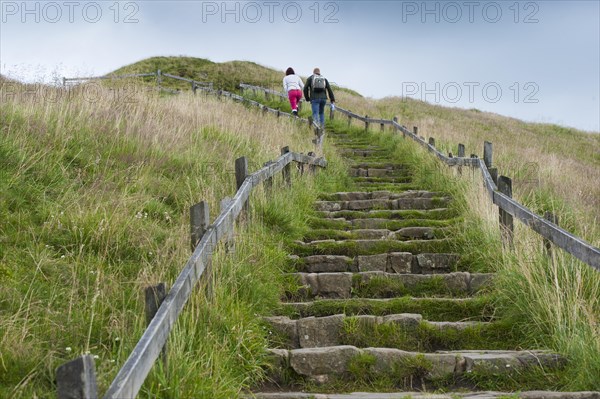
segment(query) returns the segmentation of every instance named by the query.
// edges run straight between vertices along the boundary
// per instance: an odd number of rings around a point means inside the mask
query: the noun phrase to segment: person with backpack
[[[295,74],[293,68],[289,67],[286,71],[286,75],[283,80],[284,90],[287,92],[293,115],[296,116],[298,115],[298,105],[302,98],[302,97],[304,85],[301,78]]]
[[[313,119],[314,123],[318,124],[322,128],[324,128],[325,120],[325,106],[327,102],[327,95],[333,107],[335,100],[334,95],[327,79],[321,75],[319,68],[315,68],[312,75],[308,78],[303,90],[306,101],[311,103]]]

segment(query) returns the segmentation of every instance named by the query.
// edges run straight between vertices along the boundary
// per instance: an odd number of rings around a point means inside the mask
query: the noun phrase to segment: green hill
[[[285,71],[280,71],[249,61],[233,61],[218,63],[205,59],[193,57],[179,56],[171,57],[151,57],[120,68],[111,73],[115,75],[156,72],[159,68],[162,72],[203,82],[212,82],[215,89],[221,89],[237,93],[239,83],[245,83],[281,91],[281,82]],[[163,79],[163,86],[171,88],[189,89],[189,84],[171,79]],[[340,90],[355,96],[360,96],[356,91],[335,86],[335,90]],[[150,83],[153,79],[145,79]]]
[[[91,101],[84,85],[65,94],[57,88],[43,87],[34,95],[27,94],[27,86],[0,77],[0,149],[3,164],[0,186],[0,398],[55,398],[55,367],[86,352],[97,356],[96,369],[101,393],[128,356],[145,326],[143,288],[161,281],[171,284],[189,256],[189,207],[202,200],[208,201],[212,220],[218,214],[220,200],[235,193],[234,159],[247,155],[251,172],[277,157],[282,146],[306,153],[314,149],[308,128],[211,96],[158,96],[155,90],[123,92],[100,88]],[[237,251],[229,258],[220,252],[214,262],[214,290],[198,290],[169,339],[170,370],[154,369],[139,397],[197,396],[197,392],[219,392],[209,397],[239,397],[240,390],[260,380],[267,332],[257,314],[268,314],[277,304],[288,259],[283,242],[300,239],[307,231],[318,191],[343,191],[347,185],[347,168],[326,139],[324,152],[331,165],[314,180],[305,173],[291,193],[268,199],[259,192],[253,200],[252,228],[237,235]],[[516,177],[515,192],[537,211],[556,210],[563,226],[597,245],[600,241],[597,224],[599,188],[589,182],[598,181],[600,137],[547,125],[529,124],[489,113],[446,108],[410,100],[395,99],[367,100],[346,89],[337,97],[339,105],[359,113],[388,118],[395,115],[407,126],[418,126],[420,134],[436,137],[437,146],[455,152],[457,142],[467,143],[467,154],[480,153],[484,139],[495,143],[495,163],[503,173]],[[562,263],[563,255],[556,256],[566,275],[540,274],[535,267],[525,285],[510,284],[525,324],[545,332],[534,337],[559,348],[590,374],[597,370],[598,337],[597,276],[579,272],[580,263]],[[218,63],[192,57],[153,57],[116,70],[115,74],[161,71],[213,83],[218,87],[234,90],[240,81],[278,88],[283,72],[245,61]],[[533,254],[543,246],[538,236],[516,241],[527,249],[526,254],[508,255],[519,277]],[[476,203],[468,215],[488,212],[492,231],[497,232],[497,209],[487,206],[484,197],[471,196]],[[505,256],[482,252],[488,234],[474,237],[473,256],[485,262]],[[581,379],[573,385],[596,389],[598,381]],[[478,175],[463,172],[463,178],[472,177],[474,192],[482,186]],[[537,296],[523,297],[532,286],[545,288]],[[385,139],[364,135],[365,147]],[[168,80],[165,85],[189,89],[184,83]],[[528,174],[527,162],[537,162],[539,168]],[[338,117],[334,127],[345,128],[346,120]],[[433,174],[425,176],[441,184],[442,179]],[[416,159],[422,155],[416,150],[410,155]]]

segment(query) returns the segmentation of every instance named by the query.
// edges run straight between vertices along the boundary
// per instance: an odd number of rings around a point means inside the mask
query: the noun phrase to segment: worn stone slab
[[[417,254],[416,258],[419,269],[422,273],[444,273],[450,271],[456,263],[460,257],[456,254],[440,253],[424,253],[422,254]]]
[[[367,169],[366,169],[368,178],[369,177],[382,177],[389,176],[393,175],[395,171],[392,169],[371,168],[369,168]]]
[[[408,252],[394,252],[388,254],[388,263],[385,271],[389,273],[395,273],[406,274],[411,273],[412,269],[412,265],[414,256]]]
[[[378,254],[380,255],[357,256],[357,263],[359,272],[378,271],[385,272],[387,268],[388,258],[388,254]]]
[[[387,229],[357,229],[352,231],[353,236],[357,239],[376,239],[380,240],[395,239],[395,233]]]
[[[435,238],[434,229],[430,227],[407,227],[396,231],[395,235],[397,239],[431,239]]]
[[[288,338],[288,343],[291,348],[301,348],[300,344],[297,326],[297,321],[289,318],[285,316],[273,316],[271,317],[265,317],[265,321],[271,324],[274,330],[275,330]]]
[[[447,206],[450,201],[449,198],[412,198],[401,198],[394,200],[393,208],[391,209],[400,210],[414,209],[419,210],[428,210]]]
[[[364,229],[378,229],[382,226],[385,226],[385,224],[390,222],[390,219],[378,218],[371,218],[369,219],[357,219],[351,220],[351,226],[355,228]]]
[[[427,281],[433,278],[441,278],[445,286],[450,290],[457,293],[469,293],[469,288],[470,274],[465,272],[456,272],[452,273],[435,275],[413,274],[397,274],[377,272],[366,272],[364,273],[359,273],[361,284],[367,284],[373,277],[387,278],[401,281],[403,285],[410,288],[415,286],[420,283]]]
[[[389,323],[401,325],[404,328],[412,330],[416,330],[421,322],[422,322],[423,318],[421,314],[404,313],[402,314],[395,314],[383,316],[382,321],[384,323]]]
[[[334,255],[315,255],[309,256],[300,259],[305,271],[309,273],[340,272],[353,271],[351,269],[354,262],[352,258],[344,256]]]
[[[359,210],[380,209],[394,209],[394,201],[386,199],[371,199],[367,200],[347,201],[339,205],[343,208],[340,209],[354,210],[355,211]]]
[[[289,351],[290,365],[293,370],[300,375],[310,377],[316,377],[324,375],[329,376],[344,376],[348,371],[348,364],[351,359],[360,354],[360,350],[352,346],[333,346],[335,347],[298,349]]]
[[[314,318],[316,317],[303,318],[297,321],[297,329],[299,340],[299,348],[319,347],[323,347],[339,345],[339,336],[343,326],[344,315],[340,314],[331,316]]]
[[[350,298],[352,285],[352,273],[321,273],[317,274],[318,284],[317,295],[320,296],[330,298]]]

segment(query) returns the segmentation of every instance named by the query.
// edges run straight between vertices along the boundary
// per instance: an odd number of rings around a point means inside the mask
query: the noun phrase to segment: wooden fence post
[[[459,143],[458,146],[458,150],[457,155],[460,159],[461,158],[465,156],[465,147],[463,144]],[[458,174],[461,175],[462,175],[462,165],[459,165],[458,168]]]
[[[210,219],[208,203],[205,201],[201,201],[201,202],[190,207],[190,220],[191,242],[191,248],[193,252],[207,230],[210,223]]]
[[[350,114],[349,113],[348,118],[347,124],[348,128],[351,126],[351,120],[352,118]]]
[[[384,130],[384,123],[380,123],[380,131],[383,132]]]
[[[160,69],[158,69],[157,72],[156,79],[157,87],[161,87],[160,86],[162,82],[162,74]]]
[[[297,164],[297,169],[299,173],[300,176],[303,176],[304,174],[304,163],[300,162],[298,163]],[[301,154],[303,154],[302,152]]]
[[[235,168],[236,186],[236,190],[239,190],[248,175],[248,162],[246,157],[241,157],[235,160]],[[249,199],[243,204],[243,210],[246,214],[249,209]]]
[[[514,227],[513,216],[501,208],[499,206],[499,220],[503,242],[506,247],[512,248],[513,246]],[[500,176],[498,179],[498,190],[503,194],[512,199],[512,183],[511,179],[505,176]]]
[[[291,172],[290,163],[283,168],[282,173],[284,182],[287,187],[291,186]],[[281,155],[285,155],[285,154],[290,152],[288,146],[286,146],[281,149]]]
[[[234,229],[234,225],[235,221],[234,219],[232,222],[232,227],[231,231],[227,233],[225,240],[225,248],[226,252],[230,254],[235,252]],[[221,200],[220,205],[220,209],[221,213],[227,208],[232,201],[232,198],[226,197]]]
[[[559,219],[557,215],[555,215],[549,211],[544,212],[544,218],[552,223],[556,225],[558,225],[559,221]],[[546,252],[546,254],[549,258],[551,262],[552,260],[552,245],[551,241],[543,237],[543,241]]]
[[[334,118],[335,113],[334,108],[330,107],[330,117],[329,115],[330,120],[332,120],[333,122]]]
[[[435,139],[432,137],[430,137],[428,142],[429,144],[430,145],[435,148]]]
[[[95,368],[93,356],[88,354],[66,363],[58,367],[56,371],[57,393],[58,399],[98,399],[96,376],[95,375]]]
[[[490,168],[488,168],[488,170],[493,181],[496,185],[497,187],[498,183],[498,169],[494,167]]]
[[[162,282],[158,284],[159,285],[146,287],[144,291],[145,301],[145,308],[146,324],[149,325],[156,314],[160,306],[164,300],[167,294],[166,285]],[[167,369],[167,355],[166,351],[167,347],[166,341],[161,351],[161,356],[165,369]]]
[[[368,131],[369,129],[369,124],[368,120],[369,116],[367,115],[365,115],[365,131]]]
[[[485,141],[484,144],[484,153],[483,157],[484,161],[485,164],[488,169],[492,167],[492,153],[493,149],[492,147],[492,143],[490,142]]]
[[[418,137],[418,128],[417,126],[413,126],[413,134]]]
[[[265,194],[267,198],[271,196],[273,183],[273,177],[269,177],[265,179],[264,184]],[[269,166],[274,163],[272,161],[267,161],[263,166]]]
[[[311,165],[313,164],[309,165],[309,170],[311,174],[315,174],[316,172],[316,165]],[[315,157],[316,155],[313,151],[309,151],[311,152],[308,152],[308,155],[312,157]]]

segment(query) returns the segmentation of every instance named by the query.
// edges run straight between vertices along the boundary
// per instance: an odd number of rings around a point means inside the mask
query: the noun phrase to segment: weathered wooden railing
[[[144,381],[164,347],[170,332],[196,284],[202,277],[217,245],[223,240],[230,240],[233,234],[235,222],[240,214],[248,208],[250,194],[255,187],[264,181],[267,192],[271,190],[273,177],[281,171],[285,185],[290,186],[292,179],[290,166],[292,162],[310,166],[309,170],[313,171],[318,167],[326,167],[327,162],[322,158],[290,152],[288,147],[283,147],[281,156],[275,162],[267,162],[264,167],[252,174],[247,174],[247,159],[243,157],[236,160],[236,181],[238,189],[234,197],[223,201],[223,208],[213,224],[209,225],[209,212],[207,203],[203,201],[190,208],[191,234],[193,253],[166,296],[157,294],[160,290],[153,286],[146,290],[147,309],[156,306],[157,310],[149,310],[151,321],[127,360],[118,373],[103,397],[104,399],[129,398],[136,397]],[[57,386],[59,399],[68,398],[77,398],[94,399],[98,397],[93,358],[88,354],[64,364],[57,369]]]
[[[484,142],[484,156],[482,160],[473,155],[469,158],[464,158],[464,145],[459,144],[459,157],[454,157],[451,153],[447,156],[435,148],[435,139],[431,136],[428,141],[417,135],[418,130],[415,126],[412,132],[397,122],[397,118],[391,120],[363,117],[343,108],[337,107],[330,114],[331,119],[335,119],[335,112],[339,112],[348,117],[348,124],[353,118],[365,123],[365,129],[369,129],[370,124],[379,124],[382,131],[385,125],[391,125],[395,130],[412,139],[432,153],[439,159],[450,166],[463,166],[467,165],[477,167],[481,170],[485,186],[492,201],[499,209],[499,220],[505,245],[512,246],[513,228],[513,217],[515,217],[542,236],[548,249],[550,242],[569,253],[596,270],[600,272],[600,249],[577,237],[555,224],[557,216],[547,213],[545,218],[536,214],[512,198],[512,184],[511,179],[505,176],[498,176],[497,169],[492,167],[492,143]]]
[[[283,99],[287,100],[287,95],[283,92],[278,91],[258,86],[248,84],[244,83],[240,83],[239,86],[240,90],[244,91],[245,90],[251,90],[256,95],[259,91],[263,93],[268,96],[272,95],[275,96],[281,97]]]
[[[108,75],[101,76],[79,77],[68,78],[62,77],[63,87],[66,87],[69,83],[74,84],[96,80],[107,80],[122,79],[146,77],[155,77],[157,86],[160,90],[166,90],[177,94],[177,91],[165,88],[161,86],[162,80],[164,77],[187,82],[191,84],[191,90],[195,93],[198,88],[213,88],[212,82],[208,82],[198,81],[173,75],[167,73],[163,73],[160,69],[155,72],[136,74]]]

